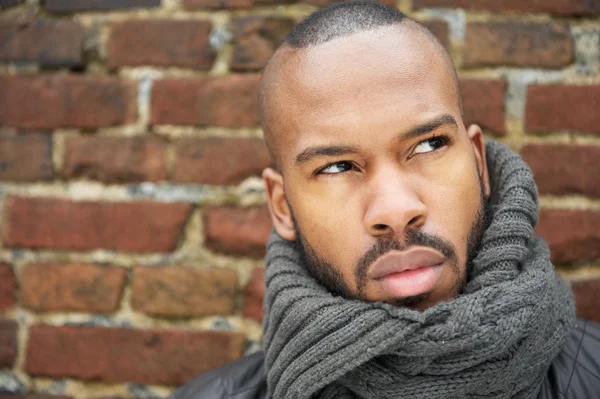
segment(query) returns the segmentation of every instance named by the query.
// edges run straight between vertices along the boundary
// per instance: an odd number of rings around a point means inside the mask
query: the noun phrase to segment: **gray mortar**
[[[561,81],[564,77],[563,71],[552,71],[532,69],[516,70],[507,69],[502,72],[502,76],[508,83],[507,91],[505,96],[506,112],[508,116],[520,119],[524,117],[527,93],[527,85],[537,83],[549,83]]]
[[[586,28],[572,27],[572,33],[575,44],[575,59],[577,72],[584,75],[593,75],[598,73],[600,64],[600,29],[596,28]]]
[[[19,393],[24,393],[26,390],[26,388],[22,381],[13,373],[9,371],[0,371],[0,392]]]
[[[447,22],[449,26],[449,33],[452,40],[462,43],[465,39],[466,23],[466,15],[463,10],[445,9],[423,9],[424,13],[429,17],[436,19],[441,19]]]

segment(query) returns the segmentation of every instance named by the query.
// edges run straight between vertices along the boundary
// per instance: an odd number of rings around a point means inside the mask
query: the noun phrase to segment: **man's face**
[[[421,33],[405,27],[392,26],[336,39],[318,46],[298,51],[283,50],[277,73],[278,88],[272,93],[270,115],[276,135],[282,177],[272,170],[264,172],[271,210],[277,231],[286,239],[299,241],[304,249],[309,269],[327,288],[345,296],[371,301],[381,301],[423,309],[457,296],[465,279],[467,260],[482,232],[483,194],[487,195],[488,180],[482,135],[479,127],[464,128],[452,73],[434,45]]]

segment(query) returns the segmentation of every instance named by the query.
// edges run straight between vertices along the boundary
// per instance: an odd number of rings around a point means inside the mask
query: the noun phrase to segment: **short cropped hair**
[[[293,48],[305,48],[318,45],[339,37],[400,23],[405,19],[405,15],[398,10],[373,1],[352,1],[333,4],[326,8],[321,9],[315,12],[298,24],[289,34],[284,43]]]

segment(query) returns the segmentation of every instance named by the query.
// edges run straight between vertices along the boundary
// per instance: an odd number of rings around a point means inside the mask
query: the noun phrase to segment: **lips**
[[[439,265],[444,262],[445,258],[443,254],[432,248],[426,247],[413,247],[404,251],[392,251],[387,253],[378,259],[372,266],[369,275],[373,279],[380,279],[390,275],[417,269],[435,266]]]

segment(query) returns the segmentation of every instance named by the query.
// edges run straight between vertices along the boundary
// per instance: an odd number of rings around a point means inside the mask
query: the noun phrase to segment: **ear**
[[[268,205],[271,215],[274,227],[278,234],[283,238],[289,241],[295,241],[296,237],[292,215],[285,196],[283,178],[281,174],[271,168],[265,168],[262,174],[263,179],[267,195]]]
[[[475,155],[479,173],[484,184],[484,191],[486,198],[489,198],[491,192],[489,180],[489,175],[487,166],[485,146],[483,135],[481,128],[477,125],[470,125],[467,131],[467,134],[471,142]]]

